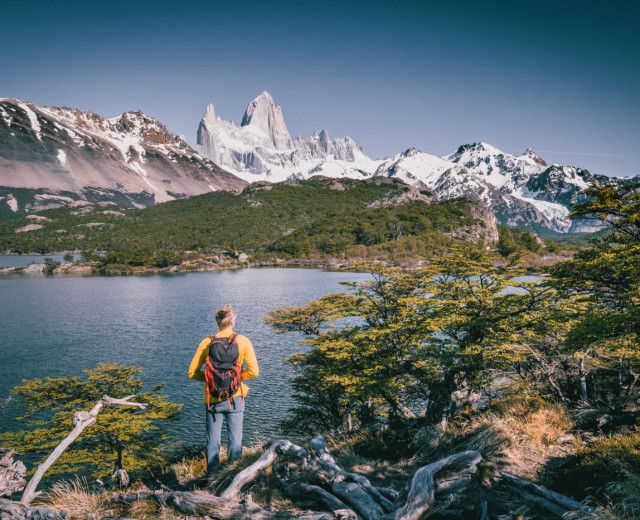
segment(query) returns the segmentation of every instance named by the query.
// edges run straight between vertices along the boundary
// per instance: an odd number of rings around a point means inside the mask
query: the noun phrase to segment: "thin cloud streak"
[[[579,152],[559,151],[549,150],[537,150],[537,153],[549,153],[569,155],[583,156],[604,157],[628,158],[633,157],[629,155],[611,154],[603,154],[597,153]]]

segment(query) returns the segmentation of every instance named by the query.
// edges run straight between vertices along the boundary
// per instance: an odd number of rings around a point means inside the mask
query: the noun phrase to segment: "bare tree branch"
[[[136,396],[131,395],[121,399],[117,399],[104,395],[95,405],[91,411],[84,411],[76,412],[73,417],[74,430],[62,441],[45,461],[44,463],[39,466],[23,493],[20,503],[23,505],[28,506],[36,495],[36,488],[42,478],[51,465],[56,461],[75,439],[77,439],[84,429],[92,425],[96,422],[96,418],[104,406],[122,405],[127,406],[134,406],[142,409],[146,409],[148,405],[144,403],[131,402],[130,399]]]

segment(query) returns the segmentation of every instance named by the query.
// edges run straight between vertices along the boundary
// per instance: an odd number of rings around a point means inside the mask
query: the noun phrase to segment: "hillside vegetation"
[[[301,258],[392,259],[399,262],[432,255],[434,251],[470,241],[479,246],[497,247],[505,256],[519,250],[554,251],[561,246],[549,240],[539,240],[529,233],[501,229],[499,246],[495,245],[498,235],[493,215],[478,202],[465,199],[437,201],[428,193],[406,185],[401,181],[381,178],[367,181],[315,178],[307,181],[274,184],[258,183],[245,188],[241,193],[217,192],[170,202],[139,210],[124,209],[111,203],[77,203],[69,207],[49,210],[8,222],[0,223],[0,250],[18,253],[47,253],[57,251],[108,252],[102,261],[114,264],[164,266],[177,265],[196,254],[219,254],[223,251],[244,251],[257,261]]]

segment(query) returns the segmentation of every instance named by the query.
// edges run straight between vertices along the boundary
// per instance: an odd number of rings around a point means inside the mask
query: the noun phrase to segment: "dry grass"
[[[147,501],[141,500],[135,502],[130,506],[128,514],[132,518],[139,520],[153,520],[159,518],[159,508],[157,504],[152,501]]]
[[[107,510],[107,502],[102,495],[91,492],[85,479],[76,479],[72,481],[63,481],[55,483],[50,491],[46,496],[46,501],[49,507],[57,511],[64,511],[68,512],[71,518],[86,518],[88,517],[99,518],[104,515]]]
[[[184,458],[179,462],[173,464],[169,467],[173,472],[179,484],[183,485],[196,480],[205,476],[206,472],[206,461],[204,457],[198,457],[200,458],[190,459]]]
[[[573,423],[562,407],[537,399],[517,397],[497,401],[485,412],[467,416],[463,419],[448,424],[446,428],[425,433],[422,441],[424,446],[423,453],[427,456],[441,455],[461,449],[479,450],[484,457],[489,459],[503,456],[512,448],[528,448],[542,451],[547,447],[558,443],[573,427]]]

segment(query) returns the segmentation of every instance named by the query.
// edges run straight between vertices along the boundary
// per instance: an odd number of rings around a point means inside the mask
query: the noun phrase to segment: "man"
[[[258,376],[259,368],[252,344],[248,338],[233,331],[236,321],[236,316],[229,304],[217,310],[216,319],[220,331],[213,336],[203,339],[199,345],[189,367],[188,374],[190,378],[205,382],[204,399],[206,405],[207,461],[207,473],[210,477],[219,467],[219,451],[221,443],[222,423],[225,418],[229,441],[228,452],[229,461],[236,460],[242,457],[242,439],[244,399],[249,389],[244,380]],[[240,374],[239,385],[233,385],[234,377],[225,377],[225,374],[234,374],[235,366]],[[233,361],[226,364],[220,361]],[[200,370],[205,364],[205,371]],[[218,381],[214,386],[213,381]]]

